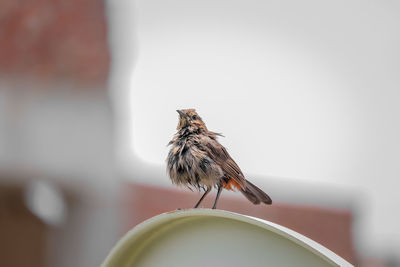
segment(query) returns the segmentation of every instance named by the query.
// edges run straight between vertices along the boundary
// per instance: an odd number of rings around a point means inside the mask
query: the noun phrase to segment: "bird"
[[[217,138],[223,134],[213,132],[208,130],[204,122],[195,109],[182,109],[178,110],[179,118],[176,133],[168,144],[171,147],[166,160],[166,166],[167,172],[173,184],[187,187],[191,190],[195,189],[200,191],[204,189],[204,193],[193,208],[198,208],[201,203],[213,187],[217,189],[217,194],[212,209],[216,209],[218,200],[223,189],[235,191],[240,191],[248,200],[254,204],[272,204],[272,199],[263,191],[255,185],[246,179],[238,165],[232,158],[225,147],[218,142]]]

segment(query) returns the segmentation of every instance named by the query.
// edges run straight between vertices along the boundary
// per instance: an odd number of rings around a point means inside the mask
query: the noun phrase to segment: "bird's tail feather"
[[[272,199],[264,192],[256,186],[250,182],[248,181],[246,181],[246,188],[240,190],[245,197],[254,204],[258,204],[261,202],[267,204],[272,204]]]

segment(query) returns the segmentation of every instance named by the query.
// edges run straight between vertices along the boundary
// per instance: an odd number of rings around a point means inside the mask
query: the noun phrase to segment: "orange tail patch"
[[[235,180],[231,178],[231,179],[228,180],[228,182],[223,182],[223,186],[225,189],[233,191],[234,190],[240,190],[241,188],[240,184],[235,181]]]

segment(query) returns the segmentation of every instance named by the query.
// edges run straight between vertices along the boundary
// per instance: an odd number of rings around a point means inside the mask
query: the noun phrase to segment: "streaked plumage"
[[[177,128],[178,131],[170,142],[171,148],[167,158],[167,171],[173,183],[178,185],[182,185],[196,189],[204,189],[205,193],[195,206],[197,207],[212,188],[216,187],[218,191],[216,199],[213,208],[215,208],[222,189],[232,190],[236,189],[241,191],[246,198],[255,204],[263,203],[268,204],[272,203],[271,198],[260,189],[250,182],[246,180],[241,170],[222,145],[216,140],[220,134],[208,130],[201,118],[194,109],[176,110],[179,114],[179,122]]]

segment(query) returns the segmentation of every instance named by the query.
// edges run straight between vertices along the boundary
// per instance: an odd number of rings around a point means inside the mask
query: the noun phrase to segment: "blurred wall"
[[[119,233],[115,195],[116,185],[114,177],[113,142],[113,117],[108,96],[107,86],[110,63],[110,55],[108,44],[104,2],[91,0],[53,1],[49,0],[21,1],[1,1],[0,8],[0,170],[0,183],[7,184],[17,180],[22,193],[31,182],[44,179],[61,188],[68,206],[66,220],[59,225],[52,226],[48,225],[47,245],[49,266],[96,266],[103,260]]]
[[[24,202],[23,193],[23,189],[15,184],[11,185],[5,185],[0,182],[0,234],[1,238],[0,243],[0,262],[1,266],[16,266],[14,267],[24,266],[39,267],[46,266],[47,259],[46,254],[48,229],[45,224],[28,210]]]

